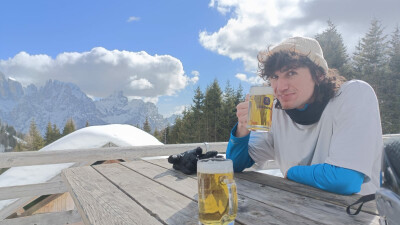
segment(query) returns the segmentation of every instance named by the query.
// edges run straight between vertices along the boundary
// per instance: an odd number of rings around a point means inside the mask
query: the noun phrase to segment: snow
[[[93,126],[80,129],[46,146],[38,151],[53,151],[67,149],[74,150],[92,148],[99,148],[110,142],[120,147],[151,145],[162,145],[162,143],[148,133],[130,125],[114,124],[109,125]],[[48,181],[59,174],[64,169],[72,166],[75,163],[64,163],[62,164],[41,165],[35,166],[13,167],[0,175],[0,187],[2,187],[40,183]],[[0,210],[17,200],[16,198],[12,200],[8,200],[0,201]]]

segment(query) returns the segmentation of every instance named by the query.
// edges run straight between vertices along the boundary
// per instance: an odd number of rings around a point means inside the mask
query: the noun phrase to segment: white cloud
[[[139,21],[141,19],[138,17],[132,16],[128,18],[127,22]]]
[[[143,78],[137,79],[137,76],[132,76],[134,77],[130,77],[131,81],[130,84],[132,88],[142,90],[146,89],[150,89],[153,88],[153,84],[150,83],[147,79]]]
[[[227,23],[215,31],[209,31],[205,30],[199,33],[199,40],[203,47],[219,54],[243,61],[247,72],[255,72],[257,69],[257,53],[291,36],[306,36],[313,37],[327,28],[326,20],[330,19],[337,27],[339,32],[343,34],[344,42],[348,48],[348,52],[352,54],[358,40],[362,38],[367,32],[370,25],[370,21],[375,18],[382,20],[382,24],[387,27],[386,31],[390,34],[394,29],[395,25],[399,23],[400,17],[398,10],[400,6],[400,1],[395,0],[373,1],[358,0],[346,1],[342,0],[336,1],[312,0],[252,0],[248,1],[238,0],[210,0],[209,7],[213,8],[228,18]],[[372,15],[370,9],[374,9]]]
[[[285,28],[283,25],[286,21],[302,17],[302,13],[298,7],[300,0],[290,0],[286,1],[274,0],[254,0],[250,1],[228,0],[212,0],[209,5],[212,7],[216,7],[219,12],[224,13],[231,11],[231,16],[226,25],[222,27],[216,32],[210,32],[204,31],[200,32],[199,37],[200,43],[206,48],[210,50],[229,57],[232,59],[239,59],[243,61],[247,71],[256,71],[257,67],[257,62],[256,57],[258,52],[265,49],[270,45],[275,43],[293,33],[292,29]],[[306,26],[299,27],[298,31],[302,29],[309,30]]]
[[[191,74],[194,76],[191,78],[190,77],[190,81],[193,85],[194,84],[198,82],[200,73],[199,72],[194,70],[193,72],[192,70]]]
[[[261,77],[257,76],[253,76],[248,78],[246,74],[239,73],[235,75],[235,77],[242,81],[249,83],[252,85],[261,85],[265,83],[267,81],[264,81]]]
[[[25,86],[33,83],[36,85],[43,85],[47,80],[51,79],[74,83],[78,85],[87,95],[99,97],[103,97],[107,96],[115,91],[123,91],[126,96],[139,96],[154,102],[158,97],[166,95],[173,95],[183,89],[188,85],[197,82],[198,78],[198,73],[194,77],[190,77],[185,74],[180,60],[169,55],[150,55],[143,51],[139,52],[135,52],[115,50],[108,50],[101,47],[97,47],[87,52],[67,52],[59,54],[55,59],[47,55],[31,55],[25,52],[21,52],[7,60],[0,60],[0,71],[7,75],[13,77]]]
[[[190,73],[193,75],[197,77],[200,75],[199,71],[194,70]]]

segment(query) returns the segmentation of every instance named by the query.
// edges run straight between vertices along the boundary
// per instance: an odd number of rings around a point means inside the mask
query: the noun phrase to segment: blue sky
[[[326,28],[326,22],[329,18],[336,24],[344,39],[350,53],[359,39],[366,33],[373,17],[381,20],[388,34],[392,32],[395,24],[400,22],[400,17],[396,11],[400,6],[397,0],[369,1],[356,0],[352,1],[314,0],[251,0],[245,1],[225,0],[199,1],[179,0],[118,0],[110,1],[96,0],[68,0],[53,1],[47,0],[27,1],[15,0],[1,0],[0,5],[0,71],[26,85],[33,83],[40,87],[47,79],[55,79],[76,84],[91,97],[106,97],[114,91],[123,91],[126,96],[156,103],[162,115],[169,115],[191,104],[195,88],[199,85],[203,91],[216,77],[223,89],[228,78],[235,88],[241,83],[246,92],[250,85],[261,82],[256,77],[257,64],[256,59],[257,52],[290,36],[296,35],[313,36]]]

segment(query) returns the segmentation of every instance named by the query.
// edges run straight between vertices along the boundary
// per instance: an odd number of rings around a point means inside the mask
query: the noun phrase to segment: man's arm
[[[236,133],[237,127],[237,123],[233,129],[232,129],[231,133],[230,138],[226,152],[226,158],[231,159],[233,162],[233,168],[235,172],[240,172],[247,168],[251,167],[254,163],[253,159],[250,156],[248,152],[249,134],[243,137],[236,137],[234,134]]]
[[[287,173],[287,178],[294,181],[315,187],[320,189],[339,194],[350,195],[358,192],[361,190],[361,186],[364,180],[364,174],[361,173],[354,170],[344,168],[335,166],[330,164],[325,163],[323,164],[317,164],[309,166],[295,166],[289,169]]]

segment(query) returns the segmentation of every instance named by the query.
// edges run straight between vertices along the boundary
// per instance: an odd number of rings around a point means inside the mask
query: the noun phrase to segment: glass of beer
[[[265,132],[270,130],[272,122],[272,115],[274,95],[272,87],[268,86],[252,86],[250,89],[250,94],[248,114],[247,128],[252,131],[258,131]]]
[[[236,217],[238,205],[236,186],[233,176],[233,165],[231,159],[217,158],[199,160],[197,164],[198,192],[199,220],[201,224],[208,225],[233,225]]]

